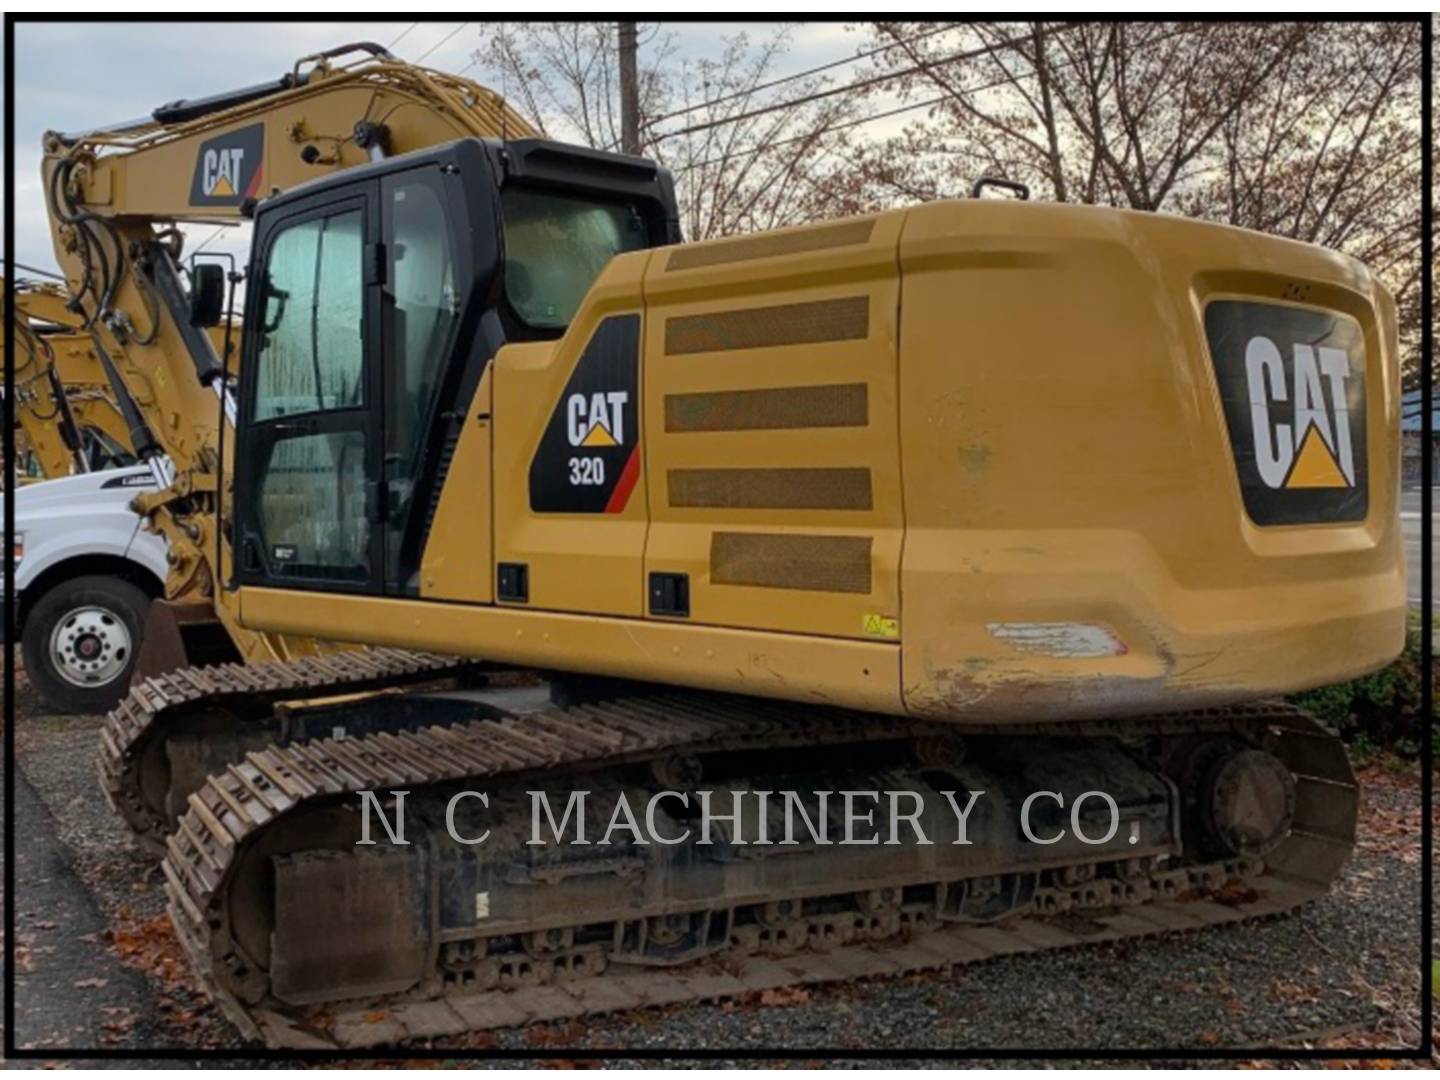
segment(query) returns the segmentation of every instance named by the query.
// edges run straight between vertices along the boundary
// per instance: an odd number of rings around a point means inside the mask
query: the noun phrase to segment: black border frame
[[[1433,738],[1421,738],[1421,1032],[1418,1046],[1330,1049],[1312,1048],[1222,1047],[913,1049],[785,1048],[542,1048],[473,1050],[418,1048],[318,1051],[168,1047],[144,1050],[97,1047],[22,1049],[15,1045],[15,708],[14,643],[4,646],[4,917],[3,1057],[8,1060],[356,1062],[360,1061],[429,1060],[515,1061],[564,1059],[590,1061],[738,1060],[927,1061],[1223,1061],[1430,1060],[1434,1038],[1433,857]],[[1434,34],[1431,13],[1415,16],[1384,15],[1364,21],[1419,22],[1421,29],[1421,232],[1423,273],[1421,283],[1421,355],[1422,441],[1427,450],[1432,442],[1433,344],[1433,188],[1434,174],[1433,87]],[[5,13],[3,34],[5,183],[3,204],[4,298],[7,312],[14,301],[15,31],[17,24],[63,21],[58,16]],[[1432,561],[1424,557],[1421,570],[1421,716],[1431,716],[1433,688]],[[300,14],[247,17],[240,13],[160,19],[151,14],[113,14],[93,19],[106,22],[273,22],[314,21],[314,16]],[[3,614],[6,629],[14,625],[14,563],[10,556],[14,525],[14,499],[4,501]],[[1432,550],[1432,454],[1421,453],[1421,557]],[[2,408],[4,461],[14,459],[14,396],[6,392]],[[15,353],[13,320],[4,318],[5,386],[10,386]],[[1225,21],[1255,21],[1276,16],[1227,16]],[[529,17],[524,13],[492,13],[489,19]]]

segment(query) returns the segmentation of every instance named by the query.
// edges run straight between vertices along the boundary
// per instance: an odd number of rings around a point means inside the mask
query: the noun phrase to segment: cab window
[[[635,207],[514,187],[501,191],[505,246],[505,290],[511,307],[525,324],[538,329],[563,330],[569,323],[592,284],[613,256],[648,246],[645,222]]]
[[[265,269],[260,348],[258,352],[253,419],[258,421],[309,412],[356,407],[364,404],[362,315],[364,298],[361,212],[357,210],[303,221],[282,231],[274,240]]]

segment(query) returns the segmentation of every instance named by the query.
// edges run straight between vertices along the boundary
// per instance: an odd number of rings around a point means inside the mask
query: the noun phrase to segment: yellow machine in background
[[[12,379],[17,426],[17,458],[32,460],[39,478],[49,479],[135,461],[130,429],[118,409],[107,377],[91,347],[89,335],[80,330],[80,318],[66,308],[66,294],[52,286],[24,282],[17,284],[15,322],[18,355]]]
[[[1309,245],[1166,216],[1023,202],[959,201],[692,245],[681,244],[670,176],[652,162],[527,137],[487,90],[403,65],[369,45],[355,66],[297,68],[289,84],[174,106],[176,128],[47,138],[45,165],[59,259],[83,309],[105,317],[126,385],[147,386],[174,428],[176,483],[148,505],[183,534],[175,595],[209,596],[242,634],[343,638],[375,648],[267,665],[188,670],[148,682],[108,719],[100,761],[108,795],[142,839],[164,852],[172,918],[205,983],[244,1030],[290,1045],[365,1044],[667,1001],[951,963],[1280,912],[1323,894],[1352,848],[1358,795],[1342,744],[1298,710],[1266,699],[1374,670],[1400,652],[1406,612],[1398,511],[1398,373],[1393,302],[1362,264]],[[177,288],[178,247],[153,222],[229,216],[245,206],[255,220],[234,427],[199,424],[205,395],[227,389],[198,329],[217,312],[212,281]],[[835,847],[821,838],[837,792],[906,792],[918,801],[915,835]],[[601,822],[639,805],[646,825],[601,842],[527,842],[537,789],[559,807],[583,789]],[[380,793],[411,825],[408,842],[371,846],[361,792]],[[751,801],[788,791],[813,828],[797,840]],[[483,683],[494,673],[551,679],[557,701]],[[1038,791],[1058,804],[1038,841],[1018,823]],[[946,799],[984,795],[963,843]],[[128,245],[141,253],[107,280],[96,252]],[[695,835],[715,799],[724,813],[718,843]],[[686,965],[725,953],[729,983]],[[1235,903],[1182,904],[1224,887]],[[411,108],[417,86],[446,108]],[[470,657],[459,669],[415,649]]]
[[[109,709],[122,700],[145,649],[138,647],[150,600],[163,578],[165,547],[136,533],[137,520],[125,507],[138,489],[153,487],[153,479],[131,470],[123,476],[98,476],[111,468],[137,465],[135,446],[155,443],[150,424],[163,419],[138,408],[115,376],[113,366],[61,289],[23,280],[14,287],[13,320],[15,359],[7,389],[15,408],[16,473],[22,482],[75,479],[77,483],[47,484],[16,500],[17,533],[28,534],[30,559],[19,563],[25,542],[17,536],[16,633],[32,693],[52,711],[89,712]],[[239,333],[218,325],[208,331],[218,356],[238,347]]]

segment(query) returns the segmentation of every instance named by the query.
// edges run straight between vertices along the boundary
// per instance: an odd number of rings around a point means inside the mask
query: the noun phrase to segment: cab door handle
[[[385,524],[389,520],[390,510],[390,494],[388,481],[380,480],[365,483],[365,511],[366,519],[369,523],[377,525]]]
[[[310,434],[316,431],[316,421],[312,418],[289,421],[279,421],[274,424],[272,430],[281,435]]]

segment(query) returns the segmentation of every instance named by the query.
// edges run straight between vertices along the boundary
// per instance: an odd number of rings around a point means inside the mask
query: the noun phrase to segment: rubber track
[[[138,788],[137,764],[142,750],[180,715],[193,708],[268,716],[279,702],[370,691],[449,677],[483,669],[479,663],[441,655],[390,648],[373,648],[264,664],[229,663],[199,668],[182,668],[147,680],[132,687],[124,700],[108,714],[102,730],[97,763],[101,788],[110,806],[125,819],[142,843],[163,855],[168,826],[145,805]]]
[[[283,817],[300,806],[361,789],[384,789],[558,768],[593,767],[670,752],[864,738],[883,724],[891,736],[936,730],[860,713],[827,713],[824,727],[802,721],[794,706],[766,701],[679,694],[399,734],[267,748],[208,780],[169,839],[164,869],[171,918],[199,976],[230,1018],[246,1033],[285,1047],[372,1046],[635,1008],[733,997],[767,989],[950,968],[1006,955],[1184,931],[1291,911],[1323,895],[1352,850],[1359,793],[1339,741],[1298,709],[1268,704],[1099,725],[1126,729],[1268,724],[1282,732],[1273,750],[1297,777],[1295,827],[1238,899],[1206,900],[1204,886],[1221,884],[1211,868],[1197,868],[1182,898],[1048,919],[1033,916],[991,926],[953,925],[912,937],[778,957],[724,955],[724,965],[706,959],[675,970],[611,966],[606,973],[560,983],[425,1000],[390,999],[332,1005],[324,1033],[265,1007],[248,1008],[224,988],[223,966],[244,960],[211,954],[212,927],[226,924],[222,907],[237,853],[262,829],[283,827]]]

